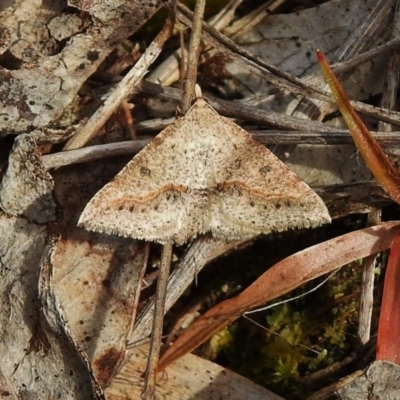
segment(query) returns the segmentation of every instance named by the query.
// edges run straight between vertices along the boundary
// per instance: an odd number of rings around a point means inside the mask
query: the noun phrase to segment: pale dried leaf
[[[216,364],[193,355],[189,354],[178,361],[158,377],[157,396],[165,400],[193,400],[219,400],[223,399],[236,400],[283,400],[281,397],[237,374]],[[129,359],[109,388],[104,392],[109,400],[136,400],[140,398],[144,371],[146,364],[148,349],[147,344],[133,350]]]
[[[0,368],[0,383],[2,391],[1,395],[8,393],[15,398],[32,399],[53,399],[58,398],[75,400],[80,399],[85,400],[94,398],[89,371],[61,328],[56,334],[50,327],[41,310],[38,288],[40,265],[47,238],[46,227],[29,223],[25,220],[6,216],[1,213],[0,218],[0,288],[0,353],[2,357]]]
[[[86,18],[82,13],[71,16],[70,10],[58,2],[42,4],[44,2],[18,0],[1,12],[0,17],[4,38],[0,38],[0,44],[7,47],[10,69],[0,68],[0,137],[11,132],[23,132],[29,129],[43,127],[55,122],[59,125],[68,125],[77,118],[69,109],[83,83],[95,72],[101,63],[119,43],[136,31],[160,6],[161,2],[142,0],[133,1],[123,0],[116,2],[95,2],[91,11],[93,17]],[[61,38],[65,43],[59,42]],[[62,115],[64,119],[59,120]]]
[[[120,361],[124,358],[126,339],[135,309],[136,304],[134,303],[140,270],[143,265],[143,246],[132,240],[108,237],[104,235],[92,235],[75,229],[65,229],[63,239],[57,243],[53,259],[54,277],[54,290],[64,308],[72,335],[76,341],[89,356],[94,374],[101,385],[106,385],[112,376]]]
[[[337,393],[341,400],[396,400],[400,398],[400,368],[398,365],[385,361],[374,361],[361,376],[359,376],[344,387],[338,390]]]
[[[331,0],[321,5],[298,12],[268,16],[261,21],[258,25],[248,32],[235,39],[238,44],[277,67],[296,76],[305,76],[318,69],[317,62],[314,53],[317,48],[321,48],[328,55],[336,50],[348,37],[351,30],[359,20],[367,14],[376,1],[371,0],[361,1],[343,0]],[[358,69],[356,76],[352,76],[352,86],[347,88],[350,94],[356,98],[362,93],[373,93],[381,90],[382,81],[378,80],[384,60],[379,63],[367,63]],[[236,89],[243,95],[248,96],[267,92],[270,87],[264,76],[248,72],[234,62],[225,64],[226,68],[242,85]],[[291,96],[272,96],[275,111],[281,99],[285,103]]]
[[[44,135],[40,132],[33,132],[30,134],[23,134],[16,138],[15,142],[8,161],[8,167],[0,183],[0,204],[3,210],[11,215],[18,216],[24,216],[33,221],[41,223],[55,220],[55,216],[56,206],[54,201],[52,192],[54,187],[53,181],[51,176],[43,166],[41,160],[41,156],[37,149],[37,143]]]
[[[83,207],[99,186],[98,177],[113,173],[108,169],[115,170],[115,165],[95,166],[83,172],[79,166],[66,169],[55,176],[55,193],[58,203],[63,211],[63,218],[59,221],[62,236],[55,245],[51,261],[54,270],[53,289],[63,307],[71,333],[75,340],[89,356],[95,376],[101,385],[106,385],[125,353],[125,343],[137,306],[135,299],[141,286],[139,280],[140,271],[144,264],[144,243],[108,235],[93,234],[77,227],[77,221]]]

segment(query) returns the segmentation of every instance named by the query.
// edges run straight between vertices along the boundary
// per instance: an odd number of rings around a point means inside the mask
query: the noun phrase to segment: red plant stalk
[[[396,364],[400,365],[400,231],[394,239],[392,245],[385,277],[384,288],[378,329],[377,350],[376,359],[390,361]]]
[[[354,109],[351,104],[338,80],[334,74],[321,51],[317,49],[317,56],[324,76],[329,86],[345,121],[353,137],[354,142],[362,155],[368,167],[371,171],[376,179],[387,192],[393,200],[400,204],[400,176],[398,172],[389,160],[379,144],[371,134]]]

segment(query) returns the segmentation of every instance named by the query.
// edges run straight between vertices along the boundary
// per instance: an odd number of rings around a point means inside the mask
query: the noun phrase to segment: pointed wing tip
[[[309,220],[308,218],[309,226],[305,224],[304,228],[315,228],[332,222],[332,219],[324,203],[322,202],[321,206],[317,206],[315,210],[311,213],[310,218]]]
[[[314,224],[313,227],[318,227],[323,225],[328,224],[332,222],[332,220],[329,214],[321,216],[319,219],[318,218],[315,222],[315,226]]]

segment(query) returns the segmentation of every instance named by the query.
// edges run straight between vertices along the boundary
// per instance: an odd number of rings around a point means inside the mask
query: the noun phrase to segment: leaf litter
[[[40,117],[36,117],[34,125],[39,125],[42,123],[40,118],[42,117],[47,119],[43,122],[44,125],[48,123],[47,122],[54,119],[54,115],[53,114],[48,117],[46,116],[48,115],[46,109],[46,107],[45,107],[43,108],[42,108],[38,111],[33,110],[34,114],[36,112],[38,113],[34,115],[40,115],[39,116]],[[76,90],[71,92],[72,94],[77,93],[77,90],[80,86],[82,81],[83,82],[92,72],[92,71],[96,69],[96,67],[98,64],[96,61],[92,69],[87,69],[81,72],[87,75],[83,76],[81,80],[68,81],[71,83],[75,89]],[[5,233],[7,233],[12,230],[25,230],[27,231],[25,232],[30,232],[29,230],[26,230],[27,228],[25,225],[17,224],[14,228],[11,226],[7,225],[5,229],[4,230]],[[68,313],[70,313],[70,315],[75,315],[74,305],[76,305],[80,301],[78,300],[74,303],[75,302],[71,302],[71,305],[69,310],[67,314],[67,318],[69,321]],[[13,264],[13,261],[10,262],[9,260],[11,259],[7,258],[4,258],[4,256],[2,253],[2,261],[6,260],[6,266],[8,267]],[[24,131],[24,130],[26,127],[27,126],[23,124],[25,123],[23,118],[21,120],[22,124],[21,127],[19,127],[17,128],[21,130],[19,131]],[[75,203],[71,206],[74,208],[78,208],[78,210],[82,209],[84,203],[80,202],[80,206],[77,206]],[[71,232],[71,234],[70,239],[66,241],[67,244],[71,243],[71,240],[74,240],[75,236],[75,234]],[[57,107],[56,113],[58,113],[60,107],[63,108],[64,106],[65,105],[60,105],[62,106],[56,104],[56,109]],[[19,112],[17,108],[13,108],[13,110],[9,112],[9,115],[13,115],[13,113],[14,113],[16,109],[18,113]],[[6,371],[2,371],[2,374],[5,376],[9,376],[9,373]],[[75,219],[76,218],[76,214],[72,213],[67,213],[68,216],[75,215]],[[86,371],[84,374],[85,376],[89,376],[90,375],[87,370]],[[22,97],[24,97],[26,93],[27,94],[29,98],[29,93],[23,92]],[[73,44],[77,43],[78,39],[77,37],[76,42],[72,41],[71,40],[71,44]],[[18,78],[18,74],[16,73],[14,73],[13,79],[14,77]],[[7,303],[5,303],[5,307],[2,309],[6,310],[8,309],[7,307]],[[33,105],[28,105],[28,110],[31,110],[32,106]],[[9,251],[14,252],[15,255],[17,252],[17,250],[13,251],[14,250],[6,250]],[[72,191],[68,193],[68,196],[71,196],[73,192],[74,191]],[[79,294],[84,296],[85,294],[85,292],[83,291]],[[83,239],[78,239],[80,240],[87,241],[86,237]],[[31,81],[26,81],[28,82],[27,86],[29,86]],[[71,101],[69,100],[64,103],[65,104],[67,104]],[[84,329],[83,331],[82,329],[82,339],[83,337]],[[40,362],[41,359],[39,359],[35,362]],[[88,397],[85,398],[90,398],[90,396],[92,395],[88,394]],[[88,44],[88,50],[90,47],[89,42]],[[10,126],[16,128],[16,125],[15,125]],[[216,244],[217,247],[222,245],[218,244]],[[90,340],[86,342],[89,343],[92,341]],[[33,265],[32,269],[34,270],[35,268]],[[36,388],[32,388],[32,390],[36,390]],[[88,393],[91,393],[92,393],[90,389]],[[39,245],[38,249],[42,248]],[[68,289],[65,292],[67,295]],[[77,299],[81,298],[78,295]],[[81,365],[80,362],[79,360],[78,364]],[[73,292],[76,293],[77,289]],[[35,75],[31,75],[32,78]],[[7,126],[8,128],[8,125],[4,125],[2,126]],[[107,278],[105,283],[107,284]],[[32,284],[32,287],[36,286]],[[72,284],[72,289],[70,290],[73,290],[73,286]],[[79,260],[80,259],[77,259],[77,263]],[[62,182],[62,178],[61,181],[57,181],[60,182]],[[98,237],[98,235],[96,236],[95,234],[95,237]],[[75,64],[78,65],[79,65],[79,63]],[[44,104],[47,104],[45,101]],[[42,115],[41,115],[38,114],[42,113]],[[16,217],[11,217],[14,218],[18,218]],[[87,246],[87,244],[83,245],[86,246]],[[24,114],[25,116],[28,114]],[[93,239],[89,239],[89,241],[91,240]],[[9,105],[8,103],[7,108]],[[78,180],[80,179],[78,178],[77,178]],[[91,192],[94,193],[94,192],[95,191]],[[68,274],[65,275],[68,276]],[[77,321],[78,323],[80,322],[78,321]],[[67,344],[66,347],[68,347]],[[77,371],[79,369],[78,367]],[[8,218],[10,217],[5,217]],[[113,292],[114,294],[114,289]],[[90,336],[89,334],[88,337]],[[45,345],[44,348],[46,347]]]

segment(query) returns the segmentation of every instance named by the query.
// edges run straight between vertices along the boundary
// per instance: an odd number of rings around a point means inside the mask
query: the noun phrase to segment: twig
[[[201,236],[190,245],[185,254],[179,261],[171,275],[168,283],[167,298],[165,309],[168,310],[172,307],[193,281],[193,279],[206,264],[217,257],[244,245],[244,241],[226,243],[225,241],[213,239],[209,236]],[[139,342],[148,336],[150,332],[153,315],[152,310],[154,306],[154,300],[151,300],[146,306],[138,318],[135,328],[130,338],[130,343],[129,347],[133,347]]]
[[[144,400],[150,400],[154,399],[155,391],[157,367],[161,345],[164,312],[168,280],[172,257],[172,244],[165,244],[162,251],[161,260],[156,292],[154,312],[149,352],[147,362],[144,387],[141,398]]]
[[[373,306],[373,297],[374,283],[376,260],[377,256],[374,254],[363,259],[362,264],[362,278],[359,310],[358,333],[362,344],[366,344],[370,339],[371,326]],[[367,226],[372,226],[381,223],[381,209],[369,212]]]
[[[143,251],[144,253],[143,264],[139,274],[139,277],[137,289],[135,291],[135,296],[132,309],[132,316],[127,335],[126,334],[127,342],[133,331],[135,326],[138,308],[141,290],[143,289],[144,278],[148,264],[150,252],[150,242],[145,242]]]
[[[181,49],[176,51],[168,57],[158,66],[151,71],[147,77],[150,82],[159,83],[165,86],[169,86],[175,82],[181,77],[185,77],[184,68],[187,64],[185,60],[186,56],[186,51],[184,47],[181,43]],[[221,30],[230,24],[235,17],[235,11],[239,5],[244,1],[242,0],[232,0],[217,14],[210,19],[209,23],[217,29]],[[181,28],[180,36],[183,43],[182,37],[185,30]],[[205,52],[208,48],[204,48]],[[202,54],[203,58],[204,54]]]
[[[267,112],[259,108],[248,106],[242,102],[235,102],[223,100],[207,95],[206,98],[210,105],[220,114],[227,116],[231,116],[238,119],[242,119],[248,122],[259,124],[272,126],[283,129],[332,132],[337,129],[315,121],[303,121],[297,118],[284,115],[281,113],[270,111]],[[140,85],[140,91],[148,95],[156,97],[162,100],[168,100],[178,103],[181,98],[181,94],[178,89],[163,87],[150,82],[143,81]],[[395,113],[399,122],[400,120],[400,113]],[[329,100],[334,101],[330,96]]]
[[[182,110],[185,114],[189,109],[195,94],[194,91],[197,75],[197,70],[201,41],[201,37],[203,17],[205,6],[205,0],[197,0],[194,12],[192,30],[188,54],[188,63],[186,67],[186,71],[183,88]]]
[[[46,169],[50,169],[75,164],[88,162],[109,157],[132,154],[140,151],[154,137],[146,136],[138,140],[96,145],[79,149],[51,154],[43,155],[42,160],[43,164]],[[324,132],[316,131],[312,132],[273,130],[267,131],[259,130],[255,131],[247,129],[248,132],[253,134],[257,140],[265,145],[278,144],[311,144],[328,145],[353,144],[353,139],[346,130],[339,130],[331,132]],[[372,132],[375,138],[384,146],[389,146],[386,152],[391,152],[392,148],[400,148],[400,131],[388,132]]]
[[[156,377],[157,369],[161,346],[165,304],[169,274],[172,257],[172,243],[168,243],[163,246],[160,268],[160,272],[157,284],[156,297],[153,320],[149,354],[146,369],[144,388],[142,395],[142,400],[153,400],[155,396]],[[205,6],[205,0],[197,0],[195,8],[189,49],[188,54],[188,64],[186,67],[186,76],[184,82],[182,105],[182,109],[185,114],[188,111],[195,93],[194,92],[197,74],[197,65],[201,40],[202,22]]]
[[[160,53],[164,44],[171,34],[173,26],[173,19],[169,18],[165,24],[162,30],[150,45],[135,65],[116,87],[103,104],[76,133],[65,145],[64,150],[76,149],[85,145],[90,139],[94,137],[99,130],[107,121],[120,105],[123,100],[125,100],[146,74],[149,67],[156,59]]]
[[[358,67],[366,62],[376,58],[390,51],[398,49],[400,46],[400,37],[397,36],[385,43],[372,49],[359,54],[346,61],[336,63],[332,64],[332,69],[336,75],[340,75],[351,71]]]

